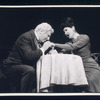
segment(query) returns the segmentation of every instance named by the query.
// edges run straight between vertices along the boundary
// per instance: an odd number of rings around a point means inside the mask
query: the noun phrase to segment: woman
[[[86,92],[100,92],[100,68],[96,61],[94,59],[93,60],[91,56],[90,45],[90,41],[88,36],[87,35],[79,34],[75,29],[74,23],[72,19],[68,17],[69,18],[65,19],[63,23],[62,22],[63,30],[66,36],[70,39],[71,39],[71,41],[67,43],[63,44],[61,44],[55,43],[55,47],[61,48],[63,53],[68,53],[70,52],[75,54],[81,56],[83,61],[84,67],[86,74],[86,75],[89,85],[88,90],[87,88]]]

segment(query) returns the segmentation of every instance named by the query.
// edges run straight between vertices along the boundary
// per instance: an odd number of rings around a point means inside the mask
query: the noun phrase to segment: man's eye
[[[67,31],[67,29],[63,30],[66,31]]]

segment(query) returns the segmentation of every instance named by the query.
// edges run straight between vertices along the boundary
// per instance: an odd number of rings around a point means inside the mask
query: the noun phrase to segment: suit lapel
[[[39,49],[39,46],[38,41],[34,33],[34,30],[32,30],[31,34],[33,43],[35,44],[36,49]]]

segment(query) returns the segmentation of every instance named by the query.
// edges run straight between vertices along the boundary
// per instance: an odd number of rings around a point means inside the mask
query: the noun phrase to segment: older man
[[[33,31],[33,29],[25,33],[20,36],[19,37],[16,41],[10,53],[9,52],[9,56],[3,61],[4,65],[4,71],[7,76],[11,76],[10,77],[13,81],[13,79],[17,80],[17,78],[20,79],[20,92],[23,93],[31,93],[33,88],[35,84],[36,72],[35,73],[36,65],[36,64],[39,58],[44,54],[46,50],[52,46],[52,44],[49,40],[52,33],[54,33],[54,31],[50,24],[49,24],[45,22],[43,23],[42,23],[36,26],[36,27]]]

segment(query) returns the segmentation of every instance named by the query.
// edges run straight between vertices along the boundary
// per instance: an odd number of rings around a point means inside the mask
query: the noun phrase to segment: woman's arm
[[[63,44],[55,43],[55,47],[57,47],[61,49],[65,49],[67,51],[72,51],[74,49],[68,44]]]
[[[76,41],[76,42],[73,43],[69,42],[65,44],[63,44],[55,43],[55,47],[57,47],[61,49],[65,49],[65,51],[73,51],[79,49],[80,49],[89,43],[89,37],[87,35],[83,35],[79,37]]]

